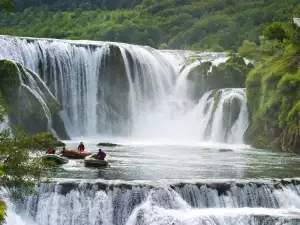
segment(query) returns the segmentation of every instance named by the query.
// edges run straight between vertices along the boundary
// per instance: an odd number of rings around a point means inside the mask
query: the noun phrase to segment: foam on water
[[[231,225],[240,224],[259,225],[264,224],[269,225],[291,223],[300,222],[300,194],[299,196],[300,186],[291,184],[280,187],[270,184],[264,184],[246,183],[242,185],[224,184],[218,186],[211,184],[209,188],[205,185],[196,185],[189,184],[169,187],[165,186],[150,187],[146,185],[138,186],[116,186],[107,186],[96,183],[92,184],[83,183],[79,184],[72,183],[50,184],[40,184],[37,195],[29,198],[22,204],[17,207],[18,214],[29,221],[34,221],[38,225],[62,225],[66,224],[79,225],[87,224],[91,225],[106,224],[131,225],[142,224],[157,225],[180,224],[212,224]]]

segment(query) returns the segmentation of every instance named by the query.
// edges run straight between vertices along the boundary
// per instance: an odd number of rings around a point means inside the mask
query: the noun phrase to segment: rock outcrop
[[[34,134],[42,132],[51,132],[56,135],[61,139],[69,139],[65,126],[60,116],[60,105],[43,82],[38,75],[27,69],[15,62],[7,60],[0,60],[0,91],[2,94],[8,107],[10,123],[14,125],[21,126],[30,134]]]
[[[246,77],[249,72],[253,67],[252,63],[246,64],[244,59],[240,57],[233,55],[225,62],[218,65],[214,65],[210,62],[204,62],[199,65],[191,70],[188,75],[188,80],[193,81],[196,86],[194,96],[195,99],[199,99],[204,93],[210,90],[226,88],[245,88],[245,83]]]

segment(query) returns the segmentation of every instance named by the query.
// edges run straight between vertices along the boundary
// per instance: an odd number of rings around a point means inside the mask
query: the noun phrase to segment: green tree
[[[3,9],[7,11],[12,11],[14,6],[14,0],[0,0],[0,9]]]
[[[275,23],[268,24],[265,28],[263,32],[263,34],[267,39],[272,40],[276,40],[283,41],[283,39],[287,37],[286,32],[282,23],[278,22],[273,22]]]
[[[54,170],[50,169],[53,164],[43,161],[41,157],[33,157],[32,154],[38,154],[40,150],[44,149],[47,147],[51,147],[56,145],[56,139],[53,135],[46,133],[38,134],[32,137],[26,135],[21,128],[15,128],[13,129],[7,129],[0,132],[0,186],[5,187],[10,189],[11,196],[13,199],[20,200],[25,196],[34,193],[36,182],[40,181],[44,178],[49,177],[53,174]],[[0,92],[0,124],[4,122],[6,113],[6,108],[4,100]],[[0,200],[0,223],[4,221],[6,208],[4,202]]]
[[[243,44],[238,48],[238,52],[242,57],[255,58],[255,55],[256,57],[258,51],[257,46],[255,43],[251,42],[248,40],[244,40]]]

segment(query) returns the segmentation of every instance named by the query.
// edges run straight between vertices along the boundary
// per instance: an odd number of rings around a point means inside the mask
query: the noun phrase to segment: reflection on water
[[[300,157],[296,155],[288,153],[280,153],[264,150],[252,149],[246,146],[228,146],[212,144],[176,146],[145,143],[127,143],[123,142],[124,145],[116,147],[100,147],[106,152],[110,167],[103,169],[84,168],[83,160],[72,160],[67,164],[59,168],[57,177],[62,178],[90,179],[125,180],[147,180],[170,179],[237,179],[260,178],[276,178],[297,177],[300,171]],[[86,148],[90,151],[97,152],[97,141],[85,141]],[[67,141],[67,148],[77,148],[78,141]],[[219,150],[224,148],[232,150],[222,152]]]

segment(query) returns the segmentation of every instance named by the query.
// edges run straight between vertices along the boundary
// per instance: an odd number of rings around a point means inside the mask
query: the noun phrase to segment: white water
[[[121,225],[134,225],[141,224],[146,225],[193,224],[212,224],[231,225],[244,224],[259,225],[264,224],[268,225],[283,224],[292,219],[300,219],[300,190],[299,186],[290,184],[277,190],[272,184],[266,185],[247,184],[242,187],[231,185],[225,194],[219,194],[217,190],[201,185],[186,184],[183,187],[175,186],[174,190],[168,187],[160,187],[152,188],[145,186],[132,186],[130,189],[113,186],[109,189],[103,189],[96,185],[83,183],[70,189],[67,184],[63,185],[43,184],[40,187],[37,195],[30,198],[18,208],[18,214],[22,216],[23,220],[21,224],[48,225],[63,225],[67,224],[78,225],[97,225],[99,224],[110,225],[116,224]],[[11,212],[8,216],[8,219],[16,219],[20,218]],[[8,220],[8,225],[13,225],[10,220]],[[34,223],[25,221],[36,221]]]
[[[5,115],[4,120],[1,124],[0,122],[0,132],[1,132],[8,129],[9,127],[9,123],[7,115],[6,117]]]
[[[1,36],[0,41],[0,59],[11,59],[19,62],[23,65],[38,73],[61,104],[63,109],[62,116],[70,136],[94,136],[98,135],[115,136],[125,136],[139,140],[154,140],[171,143],[173,139],[188,142],[211,141],[216,142],[243,143],[242,136],[247,127],[248,116],[244,89],[223,90],[213,119],[209,119],[209,114],[212,110],[213,100],[205,95],[196,104],[191,98],[191,90],[187,78],[189,71],[200,63],[196,62],[190,65],[180,74],[180,68],[183,64],[186,56],[192,53],[184,53],[168,51],[159,51],[146,47],[116,43],[60,41],[56,40],[34,39],[30,41],[23,39]],[[223,104],[233,98],[237,98],[241,106],[240,114],[233,126],[229,128],[230,134],[222,128]],[[106,70],[108,65],[104,62],[113,57],[110,46],[117,46],[120,50],[126,76],[110,70]],[[226,61],[228,57],[223,54],[212,53],[199,54],[201,62],[211,61],[216,64]],[[210,108],[207,112],[203,113],[206,107]],[[207,131],[207,126],[211,126],[211,131]],[[123,65],[115,65],[116,69]]]
[[[21,84],[19,92],[20,93],[22,88],[24,88],[36,98],[40,104],[43,110],[48,122],[48,131],[51,131],[55,133],[52,129],[52,124],[51,113],[48,107],[47,102],[45,95],[46,94],[52,98],[55,99],[54,97],[47,87],[37,74],[29,72],[25,70],[21,71],[18,67],[19,73],[19,79]],[[23,72],[25,77],[26,75],[27,80],[26,84],[22,76]],[[42,91],[39,85],[40,84],[42,84],[44,90]],[[47,93],[43,93],[46,89]]]

